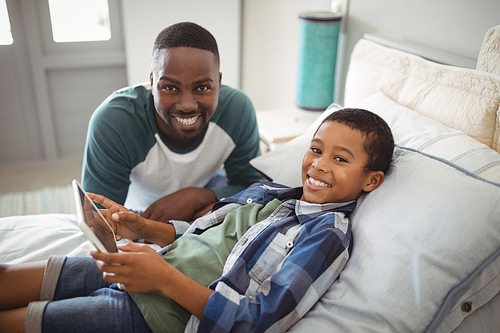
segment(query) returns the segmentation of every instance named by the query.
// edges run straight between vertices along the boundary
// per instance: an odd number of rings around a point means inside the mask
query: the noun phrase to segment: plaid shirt
[[[352,236],[350,224],[344,214],[352,212],[355,206],[355,201],[344,203],[312,204],[298,200],[302,194],[302,188],[289,188],[269,182],[263,182],[252,186],[230,198],[224,200],[215,207],[213,212],[194,222],[185,232],[190,233],[200,233],[208,227],[221,223],[227,213],[244,204],[253,203],[265,204],[276,198],[285,201],[265,220],[251,227],[238,242],[227,259],[222,277],[209,287],[216,291],[210,297],[204,311],[201,321],[192,315],[185,332],[227,332],[231,331],[252,332],[284,332],[301,318],[316,303],[342,271],[349,257]]]

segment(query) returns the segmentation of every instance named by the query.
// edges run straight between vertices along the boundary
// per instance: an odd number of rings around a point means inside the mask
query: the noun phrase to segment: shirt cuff
[[[174,226],[176,237],[176,239],[183,235],[190,226],[191,224],[187,222],[178,220],[172,220],[165,222],[171,224]]]

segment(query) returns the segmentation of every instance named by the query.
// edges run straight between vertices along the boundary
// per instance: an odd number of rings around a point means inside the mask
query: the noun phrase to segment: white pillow
[[[500,75],[485,72],[478,70],[442,65],[422,58],[418,56],[383,46],[368,40],[360,39],[351,53],[350,62],[345,84],[344,105],[349,108],[378,91],[382,91],[393,100],[421,114],[436,120],[445,125],[462,131],[479,141],[486,144],[494,150],[500,153],[500,123],[497,118],[500,111]]]
[[[500,183],[500,154],[462,132],[448,127],[399,104],[389,98],[380,91],[355,104],[355,107],[367,109],[381,116],[390,126],[396,143],[401,146],[413,148],[428,154],[443,158],[456,164],[488,180]]]
[[[353,230],[353,246],[352,255],[344,270],[328,291],[306,316],[291,328],[290,332],[434,332],[486,267],[500,256],[500,230],[498,223],[500,212],[500,185],[485,181],[451,163],[405,148],[396,148],[393,161],[383,184],[376,190],[360,198],[351,219]]]

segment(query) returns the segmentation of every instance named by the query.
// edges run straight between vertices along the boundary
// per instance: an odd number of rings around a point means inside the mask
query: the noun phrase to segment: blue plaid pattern
[[[316,303],[342,271],[349,257],[352,232],[345,214],[352,212],[355,206],[355,201],[347,203],[312,204],[298,200],[302,193],[302,188],[289,188],[269,182],[264,182],[254,185],[217,205],[213,212],[193,223],[187,232],[198,232],[222,221],[228,210],[249,203],[259,203],[264,204],[276,198],[285,201],[265,220],[251,227],[233,249],[225,264],[223,276],[209,287],[216,291],[210,296],[201,321],[192,315],[185,332],[284,332],[301,318]]]

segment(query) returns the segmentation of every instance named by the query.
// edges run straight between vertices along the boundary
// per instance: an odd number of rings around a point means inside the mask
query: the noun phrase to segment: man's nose
[[[185,92],[180,95],[180,96],[177,102],[176,108],[181,111],[185,113],[188,113],[193,111],[197,109],[198,105],[198,104],[195,98],[191,92]]]

